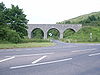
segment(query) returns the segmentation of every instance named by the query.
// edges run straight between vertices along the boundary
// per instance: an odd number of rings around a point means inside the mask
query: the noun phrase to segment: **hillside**
[[[71,42],[100,42],[100,27],[99,26],[97,27],[92,26],[94,27],[90,26],[87,26],[89,27],[84,27],[78,31],[78,32],[73,34],[69,36],[64,38],[63,40],[62,38],[63,41],[68,42],[68,38],[70,41]],[[92,33],[91,37],[90,38],[90,33]]]
[[[82,15],[71,19],[62,21],[61,22],[57,22],[57,24],[65,24],[63,23],[68,24],[76,24],[80,23],[84,25],[91,25],[100,26],[100,11],[98,12],[93,12],[89,14]]]

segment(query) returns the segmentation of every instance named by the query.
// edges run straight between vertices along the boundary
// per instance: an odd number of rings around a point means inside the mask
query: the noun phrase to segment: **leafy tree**
[[[21,9],[17,6],[12,5],[12,7],[6,10],[5,14],[7,14],[6,19],[7,19],[7,23],[11,29],[16,30],[17,33],[18,31],[18,35],[19,34],[21,38],[24,38],[22,37],[27,35],[27,27],[28,29],[27,24],[28,20],[26,19],[26,15],[24,14],[22,9]]]
[[[96,21],[97,20],[95,16],[93,15],[92,15],[88,17],[90,20],[91,21]]]
[[[4,2],[0,3],[0,26],[6,26],[5,14],[4,13],[6,9],[5,5],[2,3]]]
[[[17,6],[12,5],[12,7],[10,8],[6,8],[4,3],[2,3],[4,2],[0,3],[0,40],[6,40],[12,42],[17,43],[21,41],[21,37],[22,38],[27,35],[27,27],[28,29],[27,24],[28,20],[26,19],[26,15],[24,14],[22,9],[21,9]]]

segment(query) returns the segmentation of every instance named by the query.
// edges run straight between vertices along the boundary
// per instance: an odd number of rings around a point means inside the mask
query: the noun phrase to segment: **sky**
[[[100,11],[100,0],[0,0],[0,2],[3,2],[7,8],[10,8],[11,6],[11,4],[16,5],[20,6],[18,7],[22,9],[23,9],[24,13],[25,14],[28,16],[26,17],[29,21],[28,24],[56,24],[54,23],[59,22],[61,21],[70,19],[81,15],[88,14],[88,13]]]

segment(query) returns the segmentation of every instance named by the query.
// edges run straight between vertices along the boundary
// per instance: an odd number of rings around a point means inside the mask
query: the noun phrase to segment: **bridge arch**
[[[44,35],[44,33],[42,29],[40,28],[34,28],[31,32],[31,38],[37,38],[35,39],[39,38],[37,39],[43,39]]]
[[[66,28],[68,29],[64,30],[63,34],[63,38],[65,38],[72,35],[76,32],[75,30],[71,28]]]
[[[47,34],[47,38],[51,38],[58,39],[60,37],[60,33],[59,29],[55,28],[50,28],[49,30],[48,28]],[[51,32],[51,36],[50,34]]]

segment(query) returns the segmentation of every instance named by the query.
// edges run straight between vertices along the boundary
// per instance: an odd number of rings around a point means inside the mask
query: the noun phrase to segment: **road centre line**
[[[100,53],[96,53],[88,55],[89,56],[93,56],[100,55]]]
[[[46,55],[55,54],[53,52],[51,53],[45,53],[33,54],[21,55],[14,55],[12,56],[19,57],[29,56],[38,55]],[[12,57],[10,56],[5,56],[8,57]]]
[[[0,63],[5,61],[10,60],[15,58],[15,56],[13,56],[2,60],[0,60]]]
[[[34,64],[47,57],[48,56],[42,56],[42,57],[32,62],[32,64]]]
[[[100,44],[87,44],[90,45],[94,45],[92,46],[96,45],[100,45]]]
[[[20,66],[10,67],[10,69],[15,69],[28,67],[41,65],[52,64],[54,63],[67,61],[72,59],[73,58],[68,58],[66,59],[58,60],[47,62],[40,63],[34,64],[24,65]]]
[[[90,49],[80,50],[71,51],[74,52],[80,52],[89,51],[96,50],[95,47],[94,49]]]

